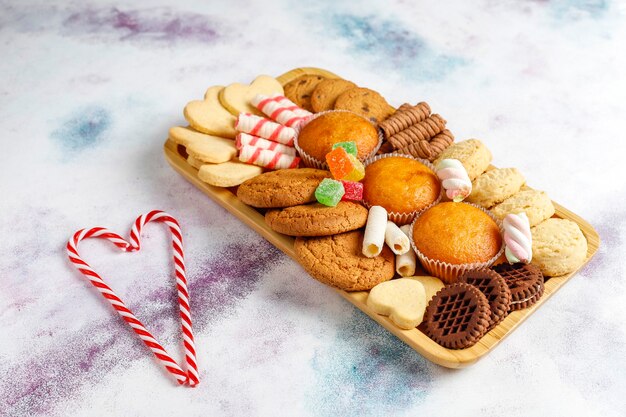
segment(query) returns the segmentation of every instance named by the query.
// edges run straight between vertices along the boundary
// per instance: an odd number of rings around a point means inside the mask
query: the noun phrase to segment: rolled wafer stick
[[[385,243],[387,244],[394,254],[399,255],[406,253],[410,248],[410,242],[408,237],[394,222],[388,221],[386,226],[385,235]]]
[[[238,131],[267,139],[268,140],[291,146],[293,145],[294,139],[296,133],[294,129],[274,122],[266,118],[261,117],[248,113],[240,113],[236,120],[235,127]]]
[[[415,107],[407,103],[403,104],[394,114],[384,121],[379,124],[380,127],[383,131],[385,138],[388,138],[415,124],[422,122],[428,118],[431,112],[430,106],[424,102],[420,102]]]
[[[433,114],[423,121],[413,125],[392,136],[387,140],[397,149],[404,148],[417,141],[424,140],[428,141],[440,133],[445,129],[446,121],[439,114]]]
[[[405,277],[413,276],[415,274],[416,266],[416,255],[413,249],[409,247],[409,250],[403,254],[399,255],[396,255],[396,271],[400,276]],[[408,237],[410,233],[411,227],[410,225],[404,225],[400,227],[401,231]]]
[[[431,162],[435,159],[446,149],[454,142],[454,136],[448,129],[444,129],[443,131],[431,139],[429,143],[431,150],[431,156],[428,158]]]
[[[372,206],[369,211],[364,236],[362,250],[363,255],[370,258],[378,256],[381,252],[385,241],[385,234],[388,215],[386,209],[380,206]]]
[[[398,149],[401,153],[405,153],[419,158],[426,159],[432,162],[448,147],[454,142],[454,137],[449,130],[445,129],[443,132],[437,135],[429,141],[423,140],[413,143],[408,146]]]
[[[408,154],[418,158],[426,159],[431,160],[432,152],[430,144],[427,140],[419,140],[418,142],[412,143],[405,147],[398,149],[402,153]]]
[[[289,127],[296,126],[307,118],[311,114],[305,115],[297,109],[302,110],[290,101],[282,96],[272,96],[258,95],[252,100],[252,104],[265,114],[279,123]]]
[[[294,155],[289,155],[272,150],[259,148],[254,146],[244,145],[240,151],[239,160],[242,162],[259,166],[269,169],[283,169],[296,168],[300,162],[300,158]]]
[[[296,152],[295,148],[275,142],[259,137],[255,136],[245,133],[239,133],[236,137],[236,145],[237,149],[241,149],[243,146],[248,145],[263,149],[267,149],[283,153],[289,155],[295,156]]]

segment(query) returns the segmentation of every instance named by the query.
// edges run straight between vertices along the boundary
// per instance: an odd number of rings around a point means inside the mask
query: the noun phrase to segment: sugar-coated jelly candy
[[[317,188],[315,192],[315,196],[318,202],[324,205],[335,207],[342,198],[345,192],[342,182],[328,178],[324,178],[320,183]]]
[[[357,151],[357,146],[355,141],[350,141],[346,142],[341,142],[335,143],[332,147],[332,149],[336,149],[337,147],[341,147],[345,149],[347,153],[352,155],[356,157],[358,156]]]
[[[326,161],[329,167],[329,169],[333,177],[338,180],[359,181],[365,176],[365,170],[363,164],[354,156],[346,152],[345,148],[337,147],[326,155]]]
[[[362,200],[363,196],[363,184],[359,182],[341,180],[342,185],[343,184],[345,192],[342,198],[342,201],[358,201]]]

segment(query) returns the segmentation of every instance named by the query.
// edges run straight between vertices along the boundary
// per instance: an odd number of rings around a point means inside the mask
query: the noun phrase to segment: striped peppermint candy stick
[[[269,169],[286,169],[299,167],[300,158],[294,155],[289,155],[272,150],[264,149],[249,145],[245,145],[240,150],[239,159],[243,162],[260,166]]]
[[[248,113],[240,113],[235,124],[235,129],[241,132],[264,138],[271,141],[290,146],[293,146],[294,138],[296,133],[294,129],[274,122],[266,118],[261,117]]]
[[[298,106],[293,102],[283,95],[275,93],[269,96],[260,94],[255,97],[252,102],[255,106],[258,104],[254,104],[257,100],[268,100],[275,101],[279,105],[294,113],[299,117],[307,117],[312,115],[312,113]]]
[[[279,123],[289,127],[293,127],[304,121],[311,113],[298,107],[292,102],[283,96],[277,95],[272,96],[258,95],[251,100],[252,104],[265,114]]]
[[[130,326],[168,371],[175,377],[179,384],[197,385],[199,380],[194,341],[184,259],[181,230],[177,220],[165,212],[154,210],[137,218],[130,232],[130,238],[128,242],[119,235],[101,227],[80,230],[76,232],[67,244],[67,250],[70,260],[79,271],[88,278],[119,314]],[[173,255],[175,266],[180,313],[187,368],[187,373],[179,365],[167,352],[108,285],[103,280],[79,255],[77,247],[80,241],[90,238],[98,238],[108,240],[124,251],[131,252],[140,250],[140,243],[139,239],[143,226],[150,221],[166,223],[172,235]]]
[[[236,145],[237,149],[241,149],[243,146],[248,145],[263,149],[267,149],[272,150],[286,154],[296,156],[296,151],[294,147],[288,146],[275,142],[245,133],[239,133],[236,137]]]

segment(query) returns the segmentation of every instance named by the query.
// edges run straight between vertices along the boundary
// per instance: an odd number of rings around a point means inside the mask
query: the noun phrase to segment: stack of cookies
[[[303,75],[286,84],[284,88],[286,97],[293,101],[299,106],[314,113],[318,113],[333,110],[346,110],[364,117],[378,125],[396,111],[377,91],[366,88],[359,87],[351,81],[335,78],[328,78],[318,75]]]
[[[209,87],[203,100],[189,102],[184,111],[189,127],[172,127],[169,138],[185,149],[188,163],[198,169],[198,178],[214,186],[233,187],[238,199],[263,213],[266,225],[276,233],[295,237],[294,248],[296,259],[314,279],[345,291],[370,291],[366,304],[377,314],[387,315],[400,329],[418,328],[442,346],[452,349],[468,349],[511,312],[533,306],[543,294],[545,278],[571,273],[586,260],[587,242],[576,222],[553,217],[556,210],[546,193],[527,188],[523,174],[515,168],[492,168],[492,154],[478,138],[455,142],[442,117],[433,113],[426,102],[392,108],[380,94],[343,79],[304,74],[283,85],[271,77],[261,75],[251,83]]]

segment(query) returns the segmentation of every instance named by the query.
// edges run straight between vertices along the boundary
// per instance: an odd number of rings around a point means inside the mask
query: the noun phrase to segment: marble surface
[[[342,3],[333,1],[211,2],[185,0],[174,2],[0,2],[0,129],[2,133],[0,159],[0,416],[190,415],[215,416],[267,415],[306,416],[354,415],[619,416],[626,415],[626,267],[626,181],[624,176],[626,71],[626,2],[617,0],[585,0],[441,2],[413,1]],[[301,268],[177,175],[163,159],[162,144],[170,126],[183,123],[182,108],[210,85],[249,81],[260,73],[277,75],[298,66],[319,66],[381,92],[393,103],[424,100],[445,117],[458,139],[480,137],[495,154],[494,164],[521,168],[531,186],[546,190],[552,198],[590,221],[602,236],[602,246],[591,263],[485,359],[465,370],[453,371],[431,364],[329,289],[309,278]],[[180,218],[185,238],[202,382],[195,390],[175,386],[145,348],[66,259],[63,245],[75,230],[100,224],[125,234],[135,217],[157,207]],[[82,252],[171,351],[178,356],[179,335],[166,234],[157,226],[147,228],[142,252],[126,256],[98,242],[85,242]]]

